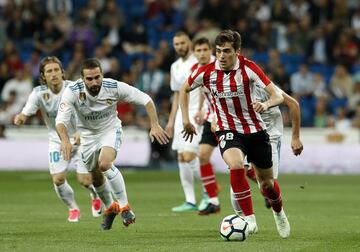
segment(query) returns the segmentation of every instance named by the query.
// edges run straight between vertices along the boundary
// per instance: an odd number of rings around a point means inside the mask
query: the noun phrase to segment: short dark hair
[[[189,38],[190,39],[189,35],[187,33],[183,31],[177,31],[174,36],[175,37],[185,36]]]
[[[84,76],[84,69],[90,69],[99,68],[102,74],[102,69],[101,64],[99,60],[95,58],[87,58],[89,59],[85,59],[82,63],[81,68],[81,75]]]
[[[232,45],[235,50],[236,51],[241,48],[241,36],[238,32],[230,30],[222,30],[217,36],[215,40],[215,45],[220,46],[221,46],[228,42],[232,44]]]
[[[55,56],[47,56],[41,60],[39,69],[40,73],[39,80],[40,84],[46,84],[46,79],[45,81],[44,74],[45,66],[50,63],[57,63],[61,69],[62,73],[62,78],[65,79],[64,74],[64,70],[61,61]]]
[[[193,48],[195,48],[195,46],[199,45],[206,44],[210,47],[208,48],[211,48],[211,45],[209,39],[204,37],[201,37],[197,39],[193,42]]]

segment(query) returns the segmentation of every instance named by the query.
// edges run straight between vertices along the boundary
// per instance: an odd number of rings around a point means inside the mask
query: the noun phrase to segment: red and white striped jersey
[[[189,84],[193,89],[201,85],[210,92],[212,103],[214,106],[217,117],[217,130],[232,130],[244,134],[250,134],[267,129],[259,113],[255,112],[252,105],[254,101],[254,91],[256,83],[259,87],[264,88],[271,83],[271,82],[261,69],[253,62],[241,56],[239,56],[234,67],[231,71],[222,71],[217,60],[207,65],[201,67],[196,71],[192,73],[188,80]]]

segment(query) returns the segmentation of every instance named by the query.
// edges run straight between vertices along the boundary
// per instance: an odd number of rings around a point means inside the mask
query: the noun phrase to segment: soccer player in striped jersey
[[[123,82],[108,78],[103,78],[103,74],[100,62],[96,59],[86,59],[81,66],[81,72],[82,78],[67,87],[62,96],[56,121],[56,129],[61,141],[61,151],[65,160],[69,160],[72,149],[69,139],[67,126],[71,117],[72,111],[75,111],[78,119],[78,129],[80,133],[82,158],[87,168],[93,175],[102,172],[101,176],[93,176],[94,181],[98,181],[102,182],[105,176],[109,182],[117,201],[103,200],[106,207],[104,220],[101,226],[105,230],[110,229],[117,214],[121,215],[123,224],[127,226],[135,222],[135,215],[131,209],[129,204],[124,181],[122,174],[114,165],[114,161],[121,144],[122,129],[121,122],[117,116],[116,107],[118,101],[124,101],[145,106],[147,112],[150,119],[150,137],[153,142],[155,138],[160,144],[165,144],[169,142],[168,136],[159,124],[155,106],[152,100],[148,95],[133,87]]]
[[[77,222],[80,217],[80,212],[79,207],[75,200],[73,188],[68,183],[66,179],[66,171],[72,165],[76,165],[77,176],[79,183],[89,190],[92,198],[92,213],[95,218],[101,215],[102,205],[93,185],[91,177],[81,160],[78,148],[78,135],[72,143],[74,150],[71,157],[71,165],[69,160],[64,160],[60,154],[60,140],[56,132],[55,125],[55,118],[57,114],[61,97],[65,89],[71,82],[64,79],[64,71],[60,60],[53,56],[42,59],[40,66],[40,81],[42,85],[35,87],[30,95],[22,112],[15,116],[14,121],[15,125],[21,125],[25,123],[29,117],[35,114],[39,109],[49,131],[49,168],[57,196],[69,207],[69,213],[68,222]],[[70,137],[74,136],[76,128],[75,116],[72,114],[71,119],[68,125],[68,132]]]
[[[253,209],[250,188],[246,178],[244,166],[244,155],[253,164],[262,194],[270,200],[274,215],[275,222],[280,236],[286,239],[290,234],[290,225],[283,209],[279,185],[273,178],[271,148],[269,136],[266,132],[266,126],[261,117],[261,113],[283,102],[283,97],[281,93],[256,64],[239,55],[241,40],[240,34],[230,30],[224,30],[215,38],[216,52],[216,60],[193,73],[184,84],[180,91],[180,99],[184,128],[184,138],[191,141],[197,130],[189,120],[188,105],[189,96],[186,92],[201,85],[210,91],[217,118],[217,129],[216,134],[219,140],[219,146],[223,159],[230,169],[230,183],[236,199],[249,225],[249,233],[256,233],[258,229]],[[255,82],[269,93],[269,98],[266,102],[255,101],[254,96]]]
[[[214,108],[210,99],[210,94],[204,87],[200,94],[198,111],[195,115],[195,122],[200,125],[203,125],[203,129],[200,142],[199,143],[199,150],[198,155],[200,162],[200,173],[203,186],[205,189],[209,198],[207,203],[203,209],[199,208],[198,215],[206,215],[220,212],[220,204],[217,193],[218,193],[218,188],[213,168],[210,159],[214,149],[218,144],[215,134],[211,131],[211,125],[214,115]],[[203,37],[194,41],[193,46],[194,50],[194,54],[198,62],[191,69],[192,72],[197,71],[200,67],[209,63],[215,59],[212,55],[211,45],[209,40]]]
[[[177,54],[179,57],[171,66],[171,80],[170,85],[173,92],[172,101],[172,106],[167,125],[165,129],[172,138],[173,136],[172,149],[177,151],[177,159],[179,167],[179,172],[181,183],[185,196],[185,202],[178,206],[173,207],[172,211],[176,212],[193,211],[197,210],[194,186],[194,178],[200,179],[199,165],[199,159],[197,155],[199,148],[200,135],[194,138],[194,141],[190,143],[185,141],[184,140],[181,135],[182,127],[183,129],[181,114],[178,101],[179,97],[179,90],[181,86],[191,73],[191,68],[197,61],[193,53],[191,46],[191,41],[187,34],[181,31],[176,33],[173,39],[173,45]],[[198,110],[200,90],[195,91],[191,93],[191,100],[189,109],[191,118],[190,120],[196,125],[197,131],[202,131],[202,125],[195,124],[194,117]],[[200,207],[204,204],[200,203]]]
[[[278,179],[279,162],[280,158],[281,138],[283,134],[283,122],[281,112],[278,106],[270,108],[261,114],[262,119],[266,125],[267,131],[270,137],[270,141],[272,148],[273,174],[274,180]],[[282,90],[280,90],[284,98],[283,104],[285,104],[289,108],[292,124],[292,132],[291,147],[295,156],[300,155],[303,149],[303,145],[300,139],[300,117],[301,119],[300,109],[299,105],[297,101]],[[259,101],[264,102],[269,99],[268,93],[262,88],[256,85],[254,95],[255,100]],[[235,211],[238,215],[242,215],[241,210],[235,199],[235,195],[231,191],[231,200],[233,207]],[[251,174],[254,170],[249,163],[248,174]],[[251,178],[256,182],[257,182],[255,174]]]

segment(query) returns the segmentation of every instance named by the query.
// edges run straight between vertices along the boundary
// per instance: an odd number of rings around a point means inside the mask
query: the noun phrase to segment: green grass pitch
[[[253,203],[259,228],[259,233],[251,236],[244,242],[225,242],[219,237],[218,228],[222,217],[232,213],[229,197],[229,178],[227,174],[218,174],[217,177],[222,187],[220,197],[222,209],[220,215],[198,216],[194,213],[171,213],[170,208],[183,202],[183,195],[177,172],[147,171],[124,170],[123,174],[125,179],[130,202],[137,216],[136,223],[127,228],[122,226],[120,216],[116,219],[112,230],[104,232],[100,230],[101,219],[91,218],[89,194],[76,183],[74,174],[70,172],[69,181],[75,191],[77,200],[82,212],[80,223],[70,223],[66,221],[67,209],[56,197],[48,172],[0,172],[0,251],[187,251],[310,251],[360,251],[360,175],[335,176],[327,175],[281,175],[280,182],[285,207],[292,229],[290,239],[282,239],[278,236],[270,209],[266,209],[256,186],[252,184]],[[200,199],[200,186],[197,190]]]

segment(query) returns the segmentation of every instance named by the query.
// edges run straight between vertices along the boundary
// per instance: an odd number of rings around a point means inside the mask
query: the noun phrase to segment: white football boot
[[[246,216],[244,218],[248,224],[249,226],[249,234],[256,234],[258,232],[258,228],[256,223],[256,219],[254,214]]]
[[[274,217],[278,233],[283,238],[288,238],[290,235],[290,225],[285,213],[283,209],[278,213],[277,213],[273,211],[273,213]]]

